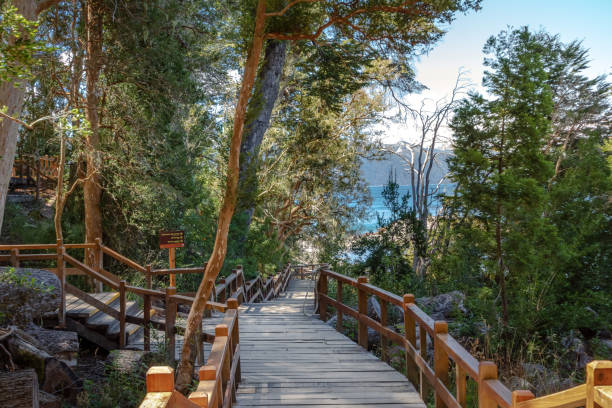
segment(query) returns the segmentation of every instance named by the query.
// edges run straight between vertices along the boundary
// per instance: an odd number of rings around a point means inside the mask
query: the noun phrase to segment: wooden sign
[[[173,248],[184,247],[184,231],[177,230],[175,231],[160,231],[159,236],[160,248]]]

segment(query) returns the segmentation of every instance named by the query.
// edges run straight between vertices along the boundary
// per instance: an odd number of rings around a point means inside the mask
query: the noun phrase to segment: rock
[[[561,344],[567,348],[568,352],[575,363],[577,368],[581,369],[585,368],[587,364],[594,359],[587,353],[587,349],[585,343],[579,338],[575,336],[571,333],[570,335],[565,337],[561,339]]]
[[[435,320],[448,320],[453,317],[457,311],[467,315],[467,310],[464,305],[465,295],[458,291],[453,291],[432,297],[425,297],[416,299],[416,304],[423,309],[427,309],[429,311],[429,315]]]
[[[533,378],[537,376],[542,376],[546,373],[546,369],[543,365],[539,364],[531,363],[523,363],[522,366],[524,374],[527,378]]]
[[[404,348],[396,345],[391,345],[393,346],[389,347],[387,352],[389,357],[389,363],[394,367],[402,367],[405,363]]]
[[[57,359],[64,362],[71,367],[76,366],[79,346],[78,336],[76,332],[45,329],[30,323],[30,325],[23,330],[38,342],[39,345],[52,356]]]
[[[82,390],[82,383],[68,365],[51,356],[35,338],[18,328],[14,327],[5,332],[1,330],[2,340],[14,363],[14,364],[22,368],[30,368],[35,370],[37,377],[42,384],[41,389],[49,393],[57,395],[61,394],[71,402],[76,403],[76,395]]]
[[[22,203],[33,202],[35,199],[35,197],[27,194],[8,194],[6,198],[6,201],[12,203]]]
[[[510,388],[512,391],[517,390],[532,390],[533,388],[532,384],[530,382],[523,378],[516,376],[514,376],[510,378],[509,382]]]
[[[376,331],[370,328],[368,328],[368,348],[372,348],[370,347],[375,344],[379,345],[380,343],[380,334]]]
[[[130,373],[139,368],[148,353],[141,350],[112,350],[107,357],[106,363],[122,373]]]
[[[45,313],[52,312],[58,309],[60,302],[60,283],[58,278],[51,272],[45,270],[26,268],[10,268],[2,267],[0,271],[0,315],[4,316],[9,323],[24,327],[36,319],[40,319]]]
[[[83,385],[81,380],[77,377],[69,366],[62,362],[54,358],[50,358],[45,361],[45,370],[43,382],[41,388],[44,391],[56,395],[61,395],[66,400],[73,404],[76,404],[77,396],[82,390]]]
[[[54,395],[41,390],[39,390],[39,408],[62,408],[62,402],[60,398]]]
[[[381,307],[378,301],[378,299],[373,296],[368,297],[367,306],[367,313],[368,317],[380,322],[381,318]]]
[[[609,352],[612,353],[612,339],[603,339],[601,340],[600,340],[603,345],[608,348]]]

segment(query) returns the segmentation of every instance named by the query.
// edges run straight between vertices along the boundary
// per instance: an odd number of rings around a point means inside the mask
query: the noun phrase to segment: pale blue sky
[[[612,0],[584,0],[580,1],[558,0],[483,0],[481,10],[458,16],[448,28],[447,34],[433,48],[428,55],[424,56],[416,63],[417,79],[431,89],[427,92],[407,98],[413,105],[425,97],[437,99],[447,95],[452,88],[460,67],[468,71],[468,77],[478,89],[481,83],[483,68],[482,63],[483,57],[482,48],[487,38],[498,33],[509,26],[517,27],[528,25],[530,29],[535,31],[542,28],[552,34],[559,34],[562,41],[567,42],[577,39],[583,41],[583,45],[590,50],[591,65],[588,75],[612,74]],[[384,141],[394,142],[400,139],[408,139],[411,130],[401,125],[391,124]]]

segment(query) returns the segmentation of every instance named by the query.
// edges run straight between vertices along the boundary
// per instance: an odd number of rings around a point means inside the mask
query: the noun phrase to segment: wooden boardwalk
[[[263,303],[241,305],[239,315],[242,380],[237,391],[237,407],[272,407],[339,408],[368,406],[425,408],[424,404],[412,385],[404,376],[325,323],[310,315],[313,310],[313,282],[293,279],[287,293],[273,301]]]

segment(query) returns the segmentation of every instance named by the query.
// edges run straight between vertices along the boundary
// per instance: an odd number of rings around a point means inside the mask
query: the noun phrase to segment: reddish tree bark
[[[180,391],[185,392],[192,381],[194,370],[194,363],[191,357],[193,345],[192,340],[199,329],[202,318],[203,312],[215,281],[223,264],[227,250],[227,237],[230,223],[235,209],[238,183],[240,150],[246,115],[246,109],[253,87],[265,36],[265,0],[258,1],[253,39],[245,66],[241,88],[234,116],[233,134],[231,139],[225,192],[221,209],[219,215],[215,243],[202,280],[197,292],[186,323],[185,338],[177,371],[176,388]]]

